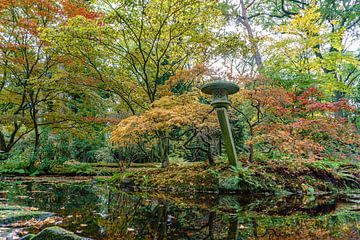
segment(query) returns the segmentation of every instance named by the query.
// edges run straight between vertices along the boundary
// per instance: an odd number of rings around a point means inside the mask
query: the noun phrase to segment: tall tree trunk
[[[218,155],[221,156],[222,152],[222,136],[220,135],[218,139]]]
[[[210,143],[207,148],[207,154],[209,165],[215,165],[215,160],[214,162],[212,151]]]
[[[255,62],[257,66],[259,71],[263,68],[263,63],[262,58],[260,53],[259,48],[254,35],[253,30],[251,27],[248,17],[247,12],[247,8],[251,6],[245,6],[244,0],[240,0],[240,4],[241,12],[237,17],[239,22],[244,26],[246,30],[253,49],[254,49],[254,54]]]
[[[249,162],[253,162],[254,160],[254,146],[251,142],[249,145]],[[254,126],[250,125],[250,136],[252,139],[253,135],[253,127]]]
[[[6,139],[4,134],[0,131],[0,153],[9,153],[12,148],[15,144],[21,137],[21,136],[18,137],[16,136],[21,127],[18,123],[17,125],[16,119],[13,124],[13,129],[8,140]]]
[[[162,168],[166,168],[169,164],[169,139],[164,132],[160,134],[160,139],[159,144],[160,152],[161,164]]]
[[[35,168],[35,163],[38,157],[39,148],[40,142],[40,133],[39,126],[37,120],[36,109],[34,108],[30,110],[30,114],[33,122],[34,131],[35,135],[34,144],[33,155],[30,161],[28,168],[29,171],[33,171]]]
[[[2,133],[1,131],[0,133],[0,153],[7,153],[8,151],[6,144],[5,137]]]
[[[212,147],[212,146],[209,140],[206,140],[204,136],[200,136],[201,140],[205,143],[206,147],[206,149],[202,150],[206,152],[209,164],[210,165],[215,165],[215,162],[213,158]]]

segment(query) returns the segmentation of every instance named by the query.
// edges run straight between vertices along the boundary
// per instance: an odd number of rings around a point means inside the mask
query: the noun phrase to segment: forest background
[[[243,165],[259,164],[297,167],[310,164],[333,171],[344,165],[348,168],[359,163],[360,47],[359,40],[360,6],[359,0],[302,0],[231,1],[219,0],[103,0],[99,1],[63,0],[0,0],[0,173],[33,175],[57,173],[66,166],[78,174],[90,174],[92,163],[119,163],[121,170],[133,163],[161,163],[162,168],[172,164],[179,165],[200,161],[213,165],[225,158],[221,133],[210,104],[210,98],[200,93],[199,86],[216,76],[237,83],[241,91],[232,97],[232,106],[229,110],[237,150]],[[351,180],[355,177],[344,170],[340,173]]]

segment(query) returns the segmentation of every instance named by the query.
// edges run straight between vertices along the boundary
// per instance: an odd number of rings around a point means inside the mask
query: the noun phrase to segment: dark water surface
[[[39,210],[52,212],[64,219],[60,226],[86,237],[90,237],[94,239],[360,239],[359,234],[360,218],[359,195],[355,194],[346,195],[316,196],[267,196],[202,195],[189,193],[173,194],[154,192],[134,192],[94,181],[96,180],[81,181],[74,179],[50,179],[40,182],[35,179],[21,179],[14,181],[0,181],[0,201],[4,203],[38,208]]]

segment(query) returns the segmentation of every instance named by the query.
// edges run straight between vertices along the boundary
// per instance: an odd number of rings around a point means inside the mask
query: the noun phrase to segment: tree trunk
[[[220,134],[218,141],[218,155],[221,156],[222,152],[222,137]]]
[[[160,138],[159,144],[160,150],[161,166],[162,168],[166,168],[169,164],[169,138],[163,133],[161,133]]]
[[[256,64],[258,68],[258,70],[261,70],[263,68],[263,64],[262,59],[258,46],[257,42],[255,40],[254,34],[249,22],[249,20],[247,14],[247,8],[243,0],[240,0],[241,14],[239,17],[238,15],[238,19],[242,24],[245,28],[248,34],[249,38],[249,39],[254,50],[254,56]]]
[[[249,162],[253,162],[254,160],[254,146],[251,142],[251,144],[249,144]],[[253,127],[252,125],[248,126],[250,127],[250,137],[252,140],[253,136]]]
[[[2,133],[1,131],[0,134],[0,153],[7,153],[8,151],[6,144],[5,138],[3,134]]]
[[[207,154],[209,165],[215,165],[215,161],[214,161],[212,152],[211,145],[209,145],[207,149]]]
[[[29,171],[33,171],[35,168],[35,163],[38,157],[39,148],[40,142],[40,135],[39,126],[37,120],[36,110],[35,109],[31,109],[30,112],[31,118],[32,118],[35,135],[34,146],[33,155],[30,161],[28,168]]]
[[[254,148],[253,144],[249,144],[249,162],[253,162],[254,160]]]
[[[334,101],[337,102],[341,100],[341,99],[345,97],[345,92],[338,90],[336,91],[335,92]],[[345,112],[342,110],[340,110],[335,113],[336,117],[345,117]]]

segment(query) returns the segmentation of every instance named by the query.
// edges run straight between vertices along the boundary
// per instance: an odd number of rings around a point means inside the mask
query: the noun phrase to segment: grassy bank
[[[160,168],[159,164],[154,163],[148,164],[141,164],[133,163],[127,168],[116,163],[82,163],[75,161],[69,161],[62,164],[52,166],[45,171],[39,169],[32,172],[28,171],[24,162],[4,162],[0,164],[0,176],[41,176],[45,175],[62,176],[113,176],[110,181],[116,184],[124,186],[132,186],[146,190],[161,190],[171,192],[183,191],[200,192],[240,192],[263,193],[290,193],[311,194],[343,191],[360,188],[360,164],[352,161],[329,159],[314,161],[275,160],[259,161],[251,163],[244,160],[239,168],[230,168],[225,161],[219,160],[215,166],[209,166],[204,163],[190,163],[184,162],[171,164],[168,168]]]
[[[16,160],[13,159],[0,162],[0,176],[42,176],[46,175],[65,176],[111,176],[116,173],[124,171],[125,167],[117,163],[109,163],[105,162],[89,163],[80,162],[73,160],[67,161],[61,164],[55,164],[48,166],[37,165],[35,169],[29,169],[29,161],[23,160]],[[145,167],[150,168],[155,168],[160,167],[160,164],[154,163],[142,164],[134,163],[126,167],[137,168],[141,168]]]
[[[339,162],[337,161],[324,160],[320,161],[300,163],[296,165],[278,161],[259,163],[242,163],[242,166],[238,168],[229,168],[224,162],[211,167],[201,163],[196,163],[179,166],[173,165],[165,169],[157,168],[132,168],[122,173],[116,173],[110,181],[123,186],[133,186],[144,189],[169,191],[222,192],[235,192],[270,193],[268,194],[283,193],[318,194],[355,189],[359,189],[360,183],[359,164],[343,161]]]

